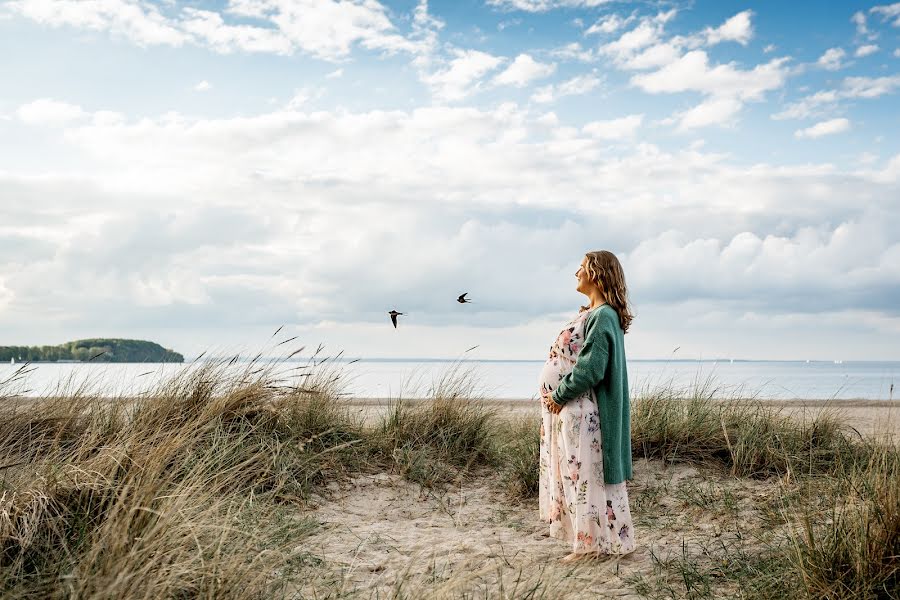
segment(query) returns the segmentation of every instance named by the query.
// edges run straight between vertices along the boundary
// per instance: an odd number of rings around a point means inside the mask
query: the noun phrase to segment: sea
[[[632,396],[664,389],[687,392],[700,389],[719,397],[748,397],[785,400],[892,400],[900,395],[900,361],[852,361],[632,360],[627,363]],[[543,364],[542,360],[334,359],[312,368],[306,360],[296,362],[273,359],[267,364],[283,385],[301,385],[312,369],[324,369],[337,380],[338,389],[347,396],[371,398],[405,398],[426,397],[433,390],[454,381],[464,380],[475,393],[487,398],[532,401],[538,397],[537,382]],[[100,363],[45,363],[0,365],[0,396],[45,396],[81,387],[104,396],[131,396],[149,392],[179,372],[200,367],[202,361],[182,364]],[[231,367],[236,372],[247,369],[247,363],[238,362]]]

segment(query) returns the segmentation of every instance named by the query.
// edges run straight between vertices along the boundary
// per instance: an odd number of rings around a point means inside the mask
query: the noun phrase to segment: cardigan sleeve
[[[577,356],[575,364],[571,372],[562,378],[552,396],[554,401],[559,405],[563,405],[596,386],[602,381],[606,374],[611,341],[607,331],[600,323],[599,314],[591,315],[586,323],[584,343]]]

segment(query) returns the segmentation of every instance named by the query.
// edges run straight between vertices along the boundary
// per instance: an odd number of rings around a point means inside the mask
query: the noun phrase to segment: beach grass
[[[143,397],[111,400],[88,388],[62,388],[52,397],[24,400],[0,391],[0,595],[11,598],[303,597],[298,590],[330,569],[328,563],[305,540],[316,533],[315,504],[328,501],[330,487],[365,474],[391,473],[433,492],[475,481],[490,481],[507,504],[534,504],[538,489],[539,422],[534,415],[505,416],[480,394],[472,372],[457,364],[432,387],[426,402],[395,400],[381,419],[371,424],[350,412],[342,390],[340,366],[316,354],[287,385],[284,373],[293,362],[215,360],[185,369]],[[842,424],[839,415],[825,411],[804,418],[790,417],[753,399],[725,397],[710,381],[688,390],[646,390],[633,399],[633,457],[673,465],[691,465],[720,474],[705,483],[640,483],[631,495],[635,518],[649,525],[672,518],[672,502],[683,511],[714,512],[725,522],[739,521],[748,500],[717,481],[757,482],[771,493],[759,509],[765,528],[746,527],[664,556],[650,549],[646,567],[625,579],[635,592],[651,598],[704,598],[708,597],[897,598],[900,554],[900,454],[895,444],[865,438]],[[561,598],[575,591],[538,568],[519,575],[498,563],[496,577],[476,578],[459,573],[401,578],[383,591],[389,597]],[[317,597],[367,597],[367,592],[336,584]]]

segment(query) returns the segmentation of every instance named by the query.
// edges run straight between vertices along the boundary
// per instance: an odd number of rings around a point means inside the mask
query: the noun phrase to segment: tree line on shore
[[[31,362],[77,361],[82,362],[184,362],[183,355],[170,349],[166,349],[156,343],[142,340],[93,338],[73,341],[54,346],[0,346],[0,361]]]

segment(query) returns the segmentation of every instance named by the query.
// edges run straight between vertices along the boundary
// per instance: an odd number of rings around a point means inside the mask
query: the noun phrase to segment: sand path
[[[328,497],[319,497],[312,513],[322,528],[303,544],[306,551],[323,560],[326,569],[302,591],[305,597],[337,592],[363,597],[383,597],[394,592],[400,584],[415,597],[459,597],[465,593],[479,597],[496,597],[502,585],[507,597],[518,597],[533,587],[542,583],[545,598],[592,597],[638,598],[639,577],[654,578],[654,555],[664,561],[685,552],[701,556],[711,543],[754,545],[750,532],[758,526],[766,513],[758,507],[771,504],[776,484],[736,479],[682,465],[665,467],[660,461],[637,461],[630,495],[640,549],[629,557],[601,562],[593,561],[570,567],[557,561],[569,551],[563,542],[547,536],[548,526],[538,521],[537,500],[521,504],[511,503],[488,475],[475,479],[442,493],[435,493],[390,474],[358,477],[343,485],[332,484]]]

